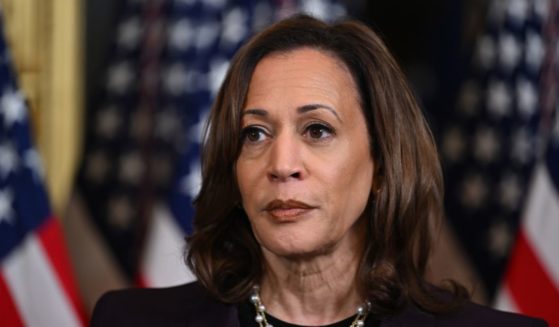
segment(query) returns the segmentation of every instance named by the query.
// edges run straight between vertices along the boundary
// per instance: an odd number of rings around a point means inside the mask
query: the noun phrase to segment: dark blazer
[[[176,326],[199,327],[217,326],[222,327],[239,327],[238,315],[236,306],[222,303],[212,299],[202,286],[198,282],[169,288],[155,289],[133,289],[112,291],[104,295],[96,305],[91,322],[91,327],[130,326]],[[530,326],[546,326],[545,321],[495,310],[468,302],[460,312],[451,316],[436,316],[425,313],[413,307],[408,308],[398,315],[381,321],[380,327],[431,326],[472,326],[476,327],[491,326],[509,326],[513,327]]]

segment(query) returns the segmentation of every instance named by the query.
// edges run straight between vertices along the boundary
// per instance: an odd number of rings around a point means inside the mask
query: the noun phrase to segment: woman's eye
[[[331,127],[321,124],[315,123],[310,125],[306,128],[306,129],[305,133],[312,139],[323,139],[329,137],[333,134],[333,130]]]
[[[262,128],[254,127],[247,127],[242,130],[242,136],[243,142],[245,142],[256,143],[264,140],[266,136],[267,136],[265,132]]]

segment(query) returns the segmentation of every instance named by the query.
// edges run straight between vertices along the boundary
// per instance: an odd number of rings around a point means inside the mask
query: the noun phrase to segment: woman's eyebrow
[[[300,114],[306,113],[315,110],[321,109],[325,109],[332,113],[341,123],[342,121],[337,112],[331,107],[326,105],[320,104],[307,104],[297,108],[297,112]],[[266,117],[270,114],[266,110],[257,108],[247,109],[242,112],[240,116],[250,115],[254,115],[264,117]]]
[[[241,117],[247,115],[253,115],[265,117],[268,116],[268,112],[266,110],[262,109],[258,109],[254,108],[256,109],[248,109],[244,110],[241,114]]]
[[[329,111],[341,122],[343,122],[342,121],[337,112],[331,107],[326,105],[320,104],[306,104],[308,105],[304,105],[297,108],[297,112],[301,114],[311,111],[319,109],[325,109]]]

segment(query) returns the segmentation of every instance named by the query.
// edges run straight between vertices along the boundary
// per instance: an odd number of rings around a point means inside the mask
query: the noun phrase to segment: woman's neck
[[[291,323],[303,325],[320,325],[329,324],[346,318],[356,313],[356,309],[364,300],[359,293],[356,278],[361,256],[361,242],[356,241],[351,244],[343,244],[331,252],[307,258],[282,258],[263,250],[266,263],[265,273],[260,290],[262,301],[266,307],[266,311],[277,318]]]

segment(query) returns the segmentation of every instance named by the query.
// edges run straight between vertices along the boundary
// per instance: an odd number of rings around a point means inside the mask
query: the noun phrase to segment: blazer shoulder
[[[428,326],[447,327],[461,327],[472,326],[481,327],[498,326],[521,327],[543,327],[548,326],[544,320],[513,313],[496,310],[489,307],[480,305],[470,302],[466,302],[459,310],[451,314],[439,315],[427,313],[412,305],[408,306],[405,310],[396,316],[386,320],[380,325],[383,327]]]
[[[475,325],[476,327],[489,326],[500,326],[523,327],[544,327],[548,325],[544,320],[530,317],[523,315],[509,312],[501,311],[485,306],[477,304],[471,302],[467,302],[460,311],[454,314],[439,317],[440,322],[445,322],[444,326],[454,326],[457,321],[463,322],[462,325],[467,326]]]
[[[237,320],[237,314],[234,306],[219,302],[212,298],[206,290],[197,282],[166,288],[152,288],[144,289],[136,288],[106,292],[97,302],[91,320],[91,327],[104,326],[121,326],[125,325],[144,326],[202,326],[213,325],[232,326],[231,322]]]
[[[516,327],[544,327],[548,325],[544,320],[519,314],[497,310],[489,307],[477,304],[468,301],[464,306],[462,310],[458,312],[455,316],[458,319],[466,320],[469,324],[475,324],[479,327],[484,326],[496,326],[498,325]],[[446,318],[450,320],[454,318],[452,315]]]

